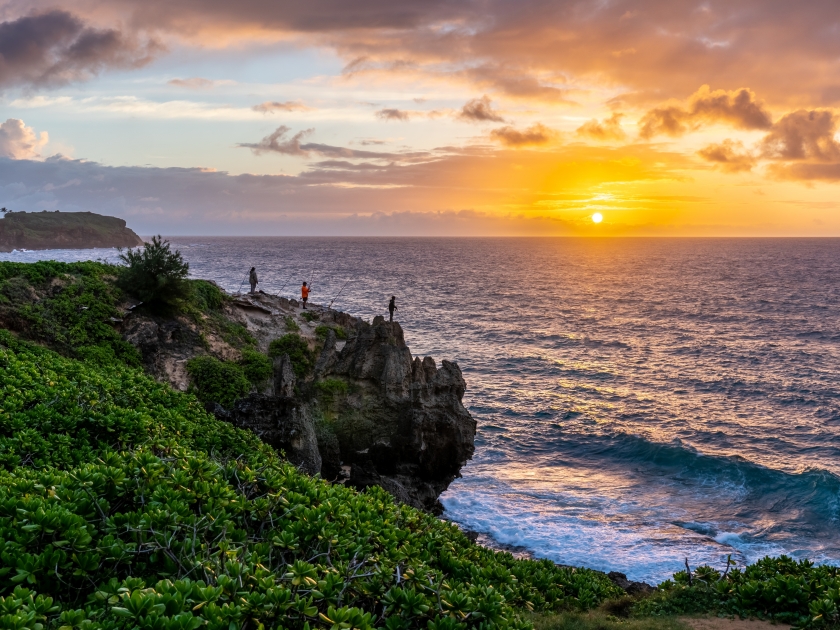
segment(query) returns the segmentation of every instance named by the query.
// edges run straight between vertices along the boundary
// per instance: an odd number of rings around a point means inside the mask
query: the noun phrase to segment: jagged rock
[[[288,460],[305,472],[313,475],[321,473],[322,459],[318,447],[318,442],[313,421],[304,409],[298,407],[293,400],[258,394],[252,394],[236,401],[232,409],[221,417],[240,427],[252,430],[265,442],[277,450],[284,451]]]
[[[607,573],[607,577],[617,586],[623,589],[627,594],[632,596],[641,595],[647,595],[656,590],[655,587],[643,582],[636,582],[628,580],[626,574],[619,572],[614,571]]]
[[[337,359],[336,348],[336,334],[333,329],[329,329],[321,352],[314,368],[314,374],[315,378],[321,377],[335,364]]]
[[[372,325],[361,324],[339,354],[336,363],[327,374],[340,376],[358,385],[361,392],[355,397],[350,397],[336,419],[343,460],[352,466],[350,484],[361,488],[379,484],[405,503],[434,512],[442,511],[437,498],[460,473],[461,468],[473,455],[476,424],[461,402],[466,386],[458,366],[445,360],[439,370],[431,358],[413,360],[399,324],[377,316]],[[364,430],[343,441],[342,421],[349,424],[360,418],[364,419]]]
[[[288,353],[281,356],[274,359],[273,367],[274,395],[279,398],[293,398],[295,394],[295,387],[296,379]]]

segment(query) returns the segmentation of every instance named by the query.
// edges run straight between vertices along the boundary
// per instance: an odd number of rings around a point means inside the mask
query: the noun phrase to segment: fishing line
[[[241,291],[242,287],[243,286],[245,281],[248,277],[250,273],[250,269],[245,275],[240,285],[239,289],[237,293],[241,295]]]
[[[333,304],[339,296],[340,296],[344,289],[349,283],[352,279],[353,278],[349,278],[344,284],[341,288],[340,290],[329,304],[328,309],[329,310],[331,309]]]

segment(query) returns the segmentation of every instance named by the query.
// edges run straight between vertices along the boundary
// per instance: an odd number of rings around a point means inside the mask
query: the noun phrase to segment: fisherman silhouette
[[[395,296],[392,296],[388,305],[388,306],[390,317],[389,322],[393,322],[394,311],[399,309],[398,308],[395,303]]]
[[[303,282],[301,289],[301,296],[303,304],[303,309],[306,309],[306,306],[310,290],[306,282]]]
[[[251,267],[249,274],[249,279],[251,290],[250,288],[250,293],[255,293],[255,289],[258,283],[258,279],[255,267]]]

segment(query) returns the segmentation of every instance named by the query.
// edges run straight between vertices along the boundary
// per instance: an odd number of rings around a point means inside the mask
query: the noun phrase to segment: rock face
[[[122,219],[85,212],[70,213],[52,212],[26,213],[22,212],[7,213],[0,223],[0,252],[7,252],[16,249],[42,250],[47,249],[73,249],[131,247],[142,245],[143,241],[133,231],[126,227],[126,222]]]
[[[237,297],[223,315],[246,326],[258,342],[258,348],[265,353],[271,340],[286,334],[288,318],[296,318],[298,332],[318,354],[308,375],[297,379],[288,354],[274,359],[272,379],[259,391],[237,401],[230,410],[214,405],[214,414],[240,427],[251,429],[305,472],[363,489],[377,484],[404,503],[438,514],[442,509],[438,498],[473,455],[476,424],[462,403],[466,385],[457,364],[444,360],[439,367],[432,358],[414,358],[406,345],[402,328],[377,316],[371,324],[346,314],[310,305],[306,320],[293,300],[258,294]],[[204,335],[188,318],[173,319],[132,313],[121,324],[122,337],[140,350],[146,371],[185,391],[190,381],[184,366],[192,356],[209,353],[223,360],[239,360],[239,352],[211,334]],[[347,335],[347,341],[337,339],[338,327]],[[315,329],[329,328],[320,338]]]
[[[405,343],[400,324],[386,322],[379,316],[371,326],[360,324],[355,337],[343,348],[330,372],[357,384],[358,394],[351,396],[335,423],[343,461],[351,465],[350,484],[360,488],[378,484],[404,502],[434,512],[442,511],[437,498],[459,474],[460,470],[473,455],[476,424],[461,402],[466,386],[458,366],[445,360],[439,370],[431,357],[414,359]],[[354,417],[369,429],[350,436],[344,435],[340,422],[342,412],[352,428]]]

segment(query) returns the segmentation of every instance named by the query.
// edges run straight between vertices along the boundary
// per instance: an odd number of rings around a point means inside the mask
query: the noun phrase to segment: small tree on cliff
[[[164,240],[159,236],[155,236],[141,248],[133,249],[120,254],[120,259],[126,265],[120,275],[118,284],[125,292],[138,298],[150,306],[174,306],[188,295],[189,288],[186,280],[189,270],[189,265],[183,259],[179,251],[171,251],[169,242]]]

